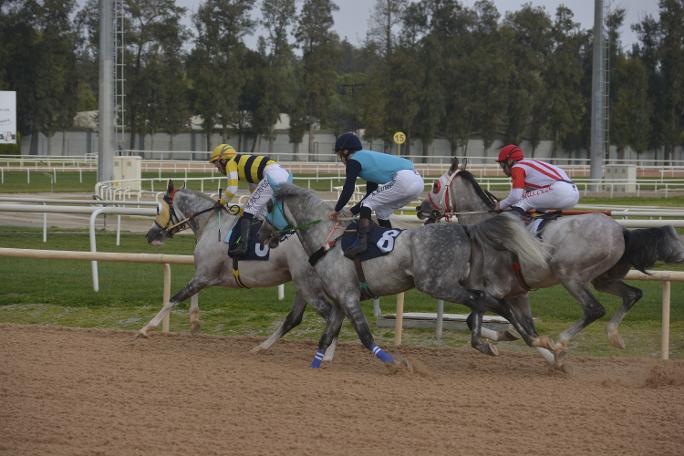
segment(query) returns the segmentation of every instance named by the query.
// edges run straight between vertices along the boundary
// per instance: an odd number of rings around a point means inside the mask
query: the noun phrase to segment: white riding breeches
[[[244,212],[257,216],[261,215],[265,213],[267,204],[273,195],[273,191],[269,183],[269,179],[276,184],[288,182],[289,173],[278,164],[272,164],[264,168],[264,178],[257,184],[256,189],[252,192],[248,201],[244,207]]]
[[[562,181],[558,181],[548,187],[525,192],[520,200],[511,205],[519,207],[526,211],[533,209],[541,211],[552,209],[567,209],[576,205],[579,200],[579,193],[575,184]]]
[[[380,186],[362,201],[361,206],[374,210],[378,219],[388,220],[394,211],[403,207],[420,196],[424,189],[424,182],[422,177],[417,171],[411,170],[399,170],[391,181]]]

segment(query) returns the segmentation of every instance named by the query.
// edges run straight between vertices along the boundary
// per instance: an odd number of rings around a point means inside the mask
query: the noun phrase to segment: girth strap
[[[364,274],[361,260],[358,255],[353,259],[359,283],[359,286],[361,294],[361,299],[376,299],[378,298],[370,289]]]
[[[527,291],[533,290],[526,282],[522,273],[521,266],[517,254],[511,252],[512,262],[512,269],[516,276],[521,286]]]
[[[232,274],[239,288],[249,288],[242,281],[240,277],[239,268],[238,269],[239,262],[238,258],[233,257],[235,258],[232,258],[233,261]]]

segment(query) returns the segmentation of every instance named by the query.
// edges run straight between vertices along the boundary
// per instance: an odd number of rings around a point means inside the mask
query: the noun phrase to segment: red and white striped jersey
[[[564,181],[571,182],[571,180],[565,171],[555,165],[538,160],[532,160],[526,159],[517,162],[512,166],[511,175],[513,188],[525,189],[527,191],[548,187],[558,181]]]

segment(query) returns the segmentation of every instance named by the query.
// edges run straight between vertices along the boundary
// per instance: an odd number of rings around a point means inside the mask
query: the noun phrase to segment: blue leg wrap
[[[323,359],[325,353],[320,351],[316,351],[315,355],[311,363],[310,367],[313,368],[319,368]]]
[[[375,344],[371,347],[371,349],[372,353],[378,358],[385,363],[394,363],[394,358]]]

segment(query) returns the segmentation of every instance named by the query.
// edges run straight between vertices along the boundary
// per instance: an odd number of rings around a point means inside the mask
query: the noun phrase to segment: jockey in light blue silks
[[[346,178],[343,189],[332,213],[328,216],[333,220],[337,220],[339,214],[353,194],[357,177],[364,179],[367,183],[367,192],[363,199],[350,209],[353,214],[360,214],[357,242],[346,253],[350,258],[366,251],[368,233],[371,226],[371,210],[375,211],[380,226],[391,228],[390,217],[393,212],[419,197],[424,189],[423,179],[415,169],[413,163],[409,160],[387,154],[363,149],[360,139],[353,133],[349,132],[338,136],[335,145],[335,151],[346,166]]]

